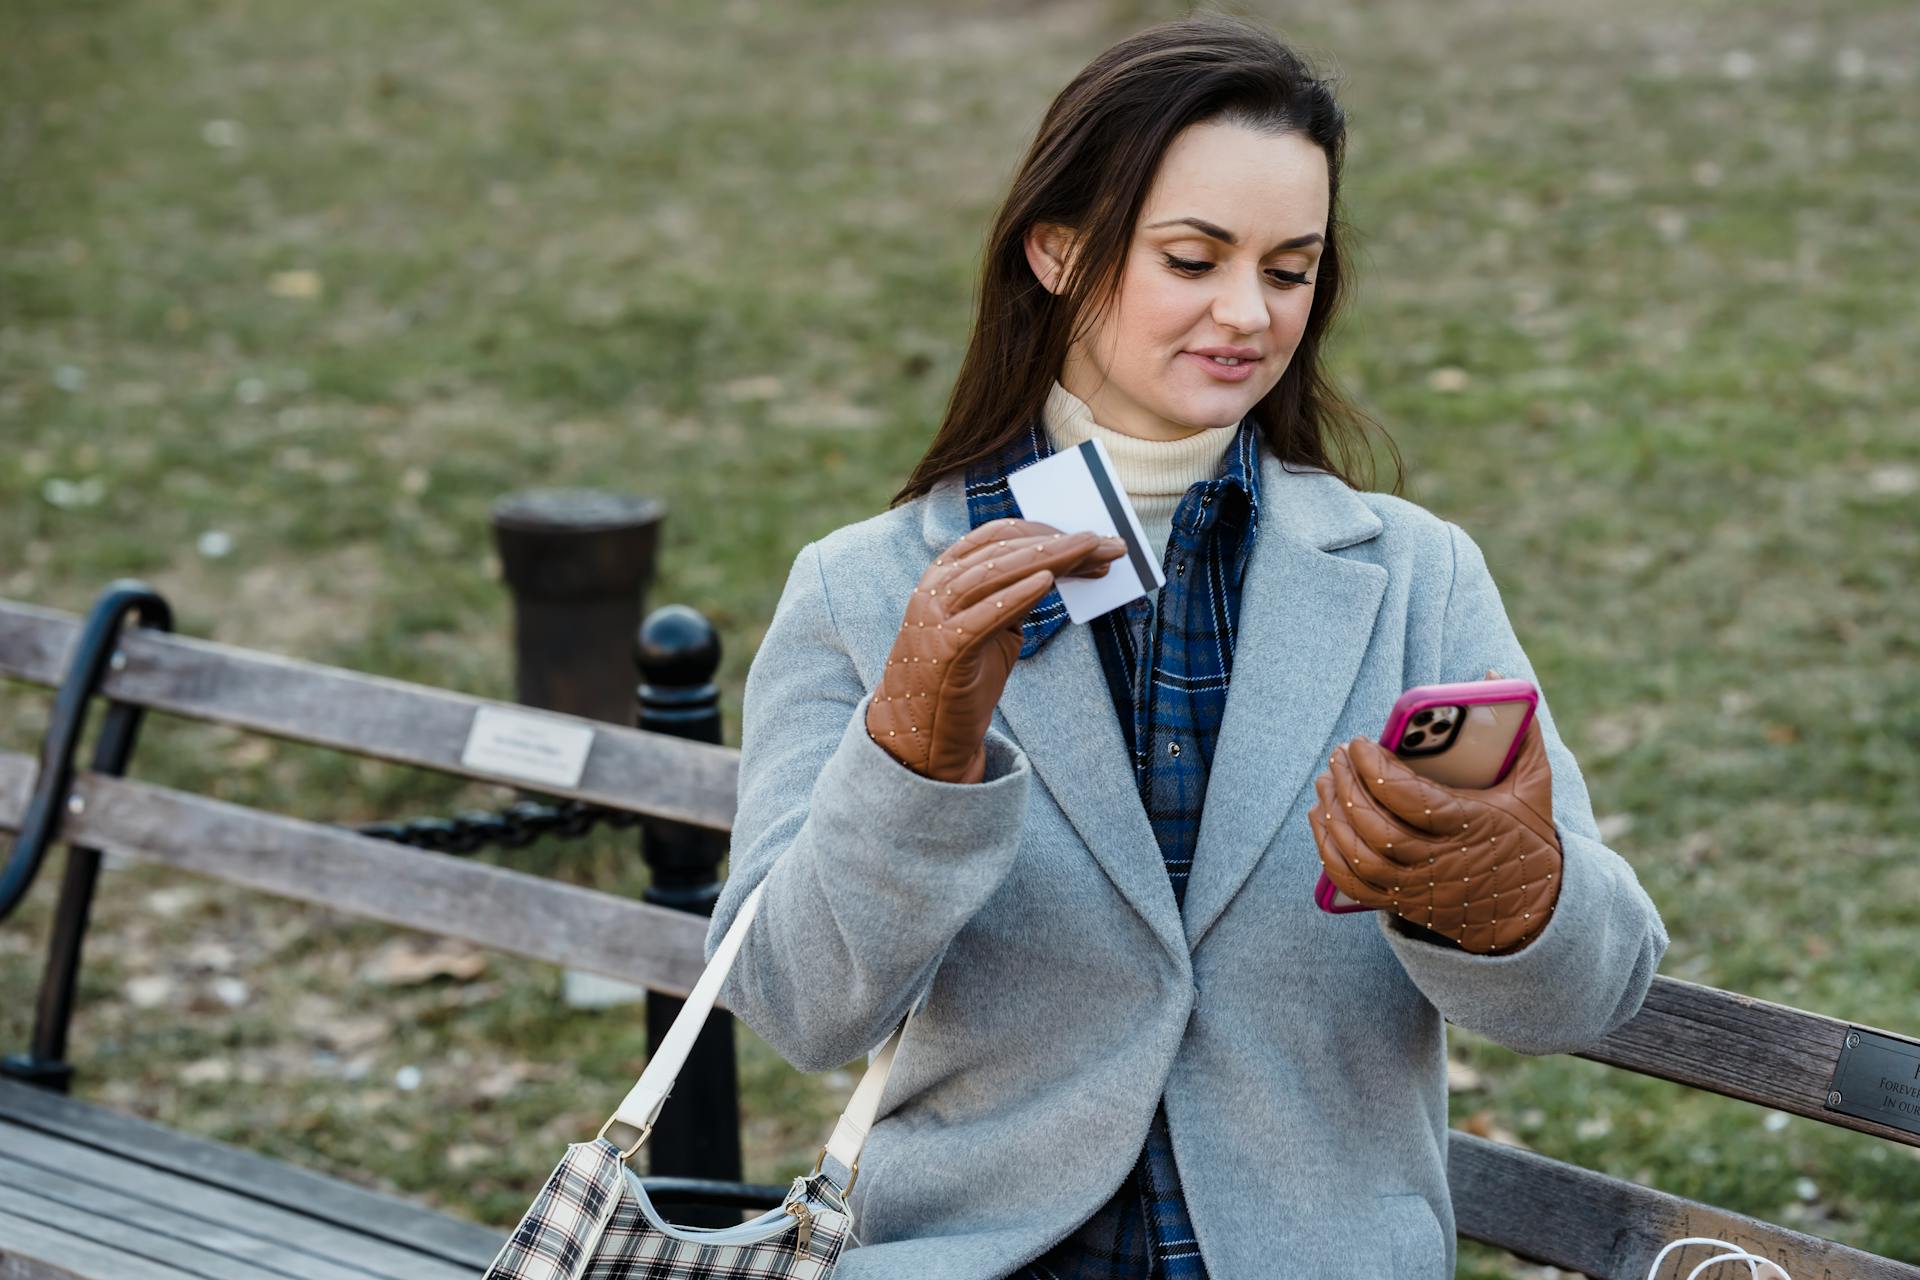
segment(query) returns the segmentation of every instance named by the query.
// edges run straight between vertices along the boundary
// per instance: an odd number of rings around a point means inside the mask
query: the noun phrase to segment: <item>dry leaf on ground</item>
[[[443,978],[464,982],[473,980],[486,971],[488,961],[485,953],[467,944],[444,940],[418,939],[397,939],[382,946],[362,969],[362,979],[380,986],[412,986]]]

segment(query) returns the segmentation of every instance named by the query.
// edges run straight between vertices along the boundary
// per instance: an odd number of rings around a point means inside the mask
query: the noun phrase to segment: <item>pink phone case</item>
[[[1394,704],[1379,742],[1414,771],[1449,786],[1478,789],[1492,786],[1504,777],[1519,752],[1538,701],[1538,691],[1528,679],[1504,678],[1418,686],[1406,690]],[[1323,870],[1314,890],[1314,901],[1325,912],[1341,914],[1375,909],[1344,896]]]

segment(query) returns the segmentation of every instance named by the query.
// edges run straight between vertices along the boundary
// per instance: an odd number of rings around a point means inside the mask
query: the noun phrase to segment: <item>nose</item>
[[[1223,287],[1217,295],[1211,313],[1216,323],[1237,334],[1249,336],[1268,327],[1269,317],[1261,277],[1257,271],[1252,275],[1227,275]]]

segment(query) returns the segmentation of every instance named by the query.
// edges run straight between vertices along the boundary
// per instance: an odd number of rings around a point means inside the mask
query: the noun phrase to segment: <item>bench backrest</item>
[[[697,916],[431,851],[406,849],[350,830],[82,770],[60,832],[63,840],[527,957],[625,980],[681,997],[702,971],[706,921]],[[475,770],[461,759],[476,712],[490,707],[525,713],[513,705],[167,633],[128,628],[101,693],[115,701],[357,755],[520,787],[528,780]],[[1455,1130],[1450,1133],[1449,1173],[1459,1234],[1535,1261],[1610,1280],[1641,1280],[1658,1247],[1684,1235],[1721,1237],[1778,1260],[1795,1276],[1920,1280],[1918,1268]],[[1890,1123],[1839,1110],[1832,1086],[1845,1053],[1909,1052],[1920,1065],[1920,1040],[1658,975],[1638,1016],[1579,1057],[1919,1148],[1920,1123]],[[732,825],[738,766],[737,751],[543,711],[591,731],[594,743],[578,786],[539,785],[548,794],[723,833]],[[80,632],[80,618],[0,599],[0,677],[58,687]],[[0,751],[0,829],[17,830],[38,770],[33,757]]]
[[[625,980],[680,996],[690,990],[701,970],[706,921],[688,914],[450,855],[401,847],[336,826],[253,809],[178,790],[79,770],[61,832],[64,840],[524,956]],[[528,780],[480,772],[459,760],[476,711],[490,706],[525,714],[523,707],[180,636],[129,627],[118,646],[124,657],[101,687],[105,697],[156,711],[465,777],[526,787]],[[540,787],[541,792],[724,832],[732,820],[738,752],[597,721],[539,712],[590,729],[595,740],[577,787]],[[80,620],[53,611],[0,600],[0,675],[50,687],[61,682]],[[31,756],[0,752],[0,827],[16,830],[38,770]]]

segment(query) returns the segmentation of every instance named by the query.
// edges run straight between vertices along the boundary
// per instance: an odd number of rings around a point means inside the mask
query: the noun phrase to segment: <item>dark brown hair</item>
[[[1116,295],[1136,222],[1166,148],[1183,129],[1198,123],[1236,124],[1274,135],[1300,133],[1324,150],[1329,168],[1329,215],[1310,312],[1301,340],[1279,382],[1251,411],[1273,453],[1283,461],[1327,470],[1355,488],[1372,488],[1373,458],[1365,433],[1379,428],[1338,391],[1323,365],[1322,344],[1341,302],[1345,273],[1338,195],[1346,122],[1327,81],[1316,77],[1301,55],[1270,31],[1232,14],[1200,13],[1145,29],[1099,54],[1051,103],[994,224],[983,263],[975,325],[943,421],[928,449],[890,506],[921,496],[940,480],[1000,451],[1038,415],[1064,362],[1080,316],[1098,314]],[[1027,230],[1038,223],[1075,228],[1080,246],[1059,294],[1048,291],[1034,275],[1023,247]],[[1396,472],[1393,493],[1401,491],[1400,454],[1388,436]],[[1367,483],[1357,483],[1351,460],[1363,458]]]

